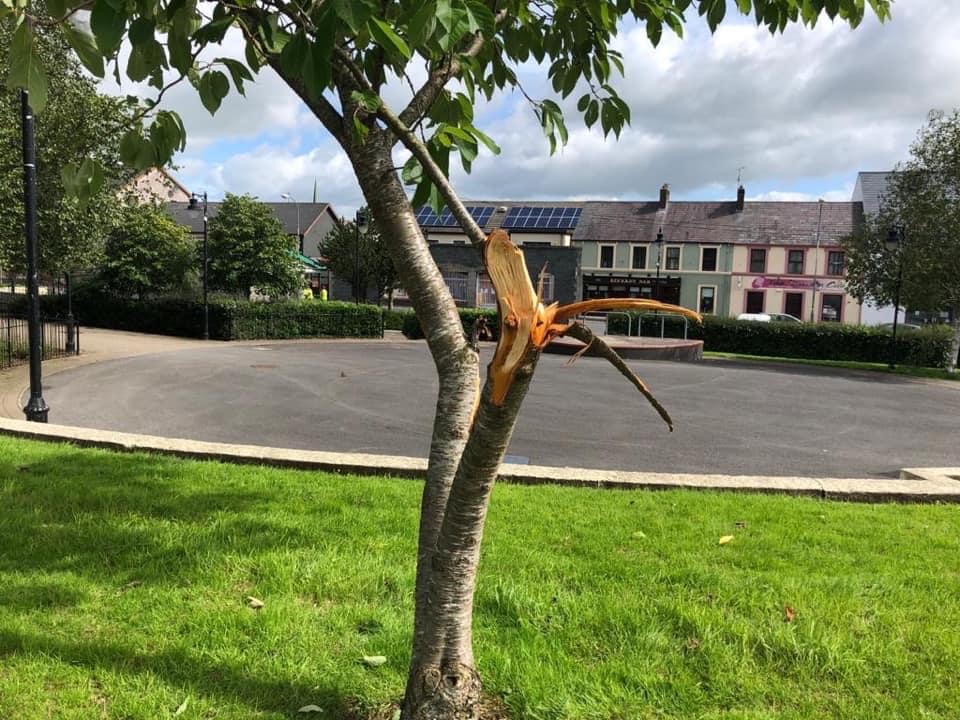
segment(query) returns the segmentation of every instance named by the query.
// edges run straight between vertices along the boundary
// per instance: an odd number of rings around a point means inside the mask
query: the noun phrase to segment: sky
[[[451,177],[462,198],[479,200],[654,199],[665,182],[675,200],[733,200],[739,175],[751,200],[850,200],[858,171],[886,170],[907,158],[910,144],[931,108],[950,110],[960,106],[960,15],[948,0],[895,0],[892,19],[882,24],[870,15],[856,31],[823,18],[814,30],[795,26],[774,37],[744,17],[725,23],[712,36],[701,18],[689,11],[684,39],[666,35],[658,48],[651,48],[643,27],[624,24],[614,44],[625,56],[626,74],[614,84],[632,109],[632,124],[618,139],[603,137],[599,127],[587,130],[574,110],[579,88],[565,102],[570,142],[552,157],[528,102],[518,93],[504,94],[479,108],[475,124],[502,146],[501,155],[482,154],[469,177],[457,169]],[[243,97],[232,93],[212,118],[189,85],[178,86],[164,97],[164,106],[181,112],[188,132],[188,148],[174,159],[176,177],[189,189],[218,199],[226,192],[252,195],[266,201],[279,201],[285,192],[303,203],[312,200],[314,190],[340,214],[350,216],[363,201],[346,157],[308,110],[270,70],[264,70]],[[525,88],[532,97],[554,97],[544,68],[530,63],[519,70]],[[243,56],[239,38],[229,35],[218,55]],[[401,104],[409,94],[399,82],[388,89],[387,102]],[[138,90],[112,87],[113,93]]]

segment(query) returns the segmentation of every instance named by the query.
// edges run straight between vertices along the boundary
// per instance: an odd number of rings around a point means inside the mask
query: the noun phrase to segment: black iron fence
[[[3,313],[0,317],[0,369],[29,362],[29,346],[28,323],[26,317]],[[78,354],[80,350],[80,334],[79,323],[59,318],[43,318],[41,322],[43,355],[44,360]]]

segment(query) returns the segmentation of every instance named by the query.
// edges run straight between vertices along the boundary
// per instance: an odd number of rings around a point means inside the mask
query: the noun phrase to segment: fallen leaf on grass
[[[132,580],[126,584],[117,591],[117,594],[122,594],[129,590],[133,589],[142,585],[144,583],[140,580]]]
[[[718,545],[725,545],[729,543],[734,540],[734,535],[727,535],[720,537]]]
[[[687,639],[685,644],[686,648],[691,651],[697,650],[701,645],[700,639],[695,637],[691,637]]]
[[[264,602],[258,598],[251,596],[247,596],[247,603],[250,608],[256,610],[262,609],[264,606]]]
[[[633,533],[633,538],[638,539],[644,539],[648,536],[642,531],[637,531]]]
[[[183,714],[186,710],[188,705],[189,697],[187,697],[177,708],[173,713],[173,717],[177,717]]]
[[[384,656],[377,655],[379,656],[363,656],[362,662],[369,667],[378,667],[383,665],[387,662],[387,658]]]
[[[793,622],[796,617],[796,611],[791,605],[787,604],[784,607],[784,622],[789,623]]]
[[[310,704],[302,707],[298,711],[298,713],[314,713],[323,712],[322,708],[314,704]]]

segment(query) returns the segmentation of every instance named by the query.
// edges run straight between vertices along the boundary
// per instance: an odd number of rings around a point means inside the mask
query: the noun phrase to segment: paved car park
[[[650,362],[635,366],[674,416],[676,430],[671,434],[644,400],[605,361],[585,357],[568,367],[564,356],[543,356],[509,450],[513,460],[532,464],[668,472],[866,477],[892,477],[903,467],[960,465],[954,420],[960,413],[960,388],[951,384],[914,382],[900,377],[813,368],[706,361],[699,363]],[[433,366],[424,343],[403,341],[323,341],[315,342],[247,344],[193,344],[184,349],[99,362],[49,375],[44,384],[51,422],[171,437],[306,449],[424,456],[428,449],[436,388]],[[485,362],[493,350],[484,348]]]

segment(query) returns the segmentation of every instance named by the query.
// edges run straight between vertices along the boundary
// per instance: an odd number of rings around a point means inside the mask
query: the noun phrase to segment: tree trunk
[[[953,308],[953,319],[952,323],[953,335],[947,360],[947,371],[951,373],[955,373],[957,369],[958,354],[960,356],[960,307]]]

